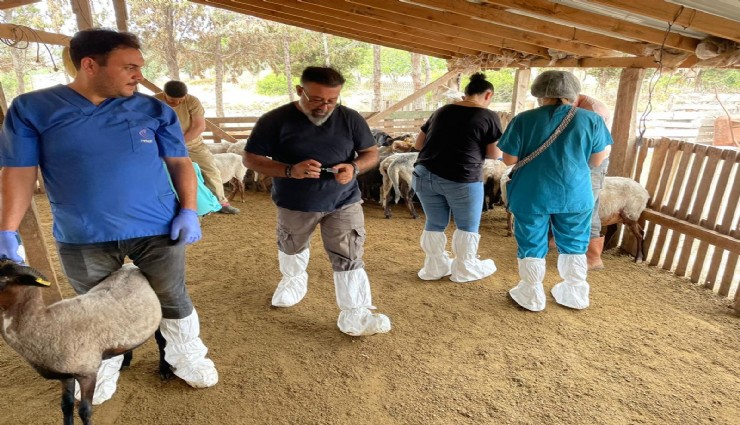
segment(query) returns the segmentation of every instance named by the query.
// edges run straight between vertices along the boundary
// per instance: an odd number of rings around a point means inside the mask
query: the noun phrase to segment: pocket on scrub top
[[[154,128],[155,121],[151,120],[130,120],[128,123],[132,146],[132,151],[137,152],[146,149],[157,149]]]

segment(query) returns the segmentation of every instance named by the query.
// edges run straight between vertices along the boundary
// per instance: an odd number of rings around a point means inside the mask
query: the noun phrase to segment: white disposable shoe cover
[[[165,347],[165,359],[171,366],[174,374],[185,381],[191,386],[197,388],[204,388],[214,386],[218,381],[218,373],[212,360],[206,357],[208,349],[199,337],[199,321],[197,313],[194,309],[190,316],[183,319],[161,319],[160,330],[167,343]]]
[[[558,258],[558,268],[560,275],[564,280],[553,287],[551,291],[553,297],[558,304],[575,309],[584,309],[590,306],[589,297],[590,287],[586,280],[588,267],[587,262],[587,258],[585,254],[560,254]]]
[[[480,238],[480,234],[464,231],[458,229],[453,233],[452,244],[453,252],[455,256],[451,265],[451,275],[450,279],[454,282],[461,283],[482,279],[491,275],[497,270],[494,261],[490,259],[480,260],[477,254]]]
[[[357,269],[343,272],[334,272],[334,276],[337,304],[341,310],[337,323],[341,332],[354,336],[366,336],[378,333],[388,333],[391,328],[390,318],[382,314],[375,314],[370,311],[376,308],[372,304],[368,277],[364,269]]]
[[[532,311],[543,311],[546,305],[546,297],[542,282],[545,276],[546,264],[545,259],[534,258],[530,258],[518,259],[519,274],[521,279],[517,286],[511,289],[509,293],[512,299],[523,308]]]
[[[92,401],[93,405],[98,405],[112,398],[117,388],[117,382],[120,375],[120,370],[124,359],[122,354],[102,361],[97,373],[95,388]],[[81,400],[81,392],[79,384],[75,379],[75,385],[74,396],[78,401]]]
[[[425,253],[425,260],[423,268],[418,272],[418,276],[424,280],[437,280],[443,277],[451,274],[451,268],[452,260],[445,249],[446,243],[446,235],[442,232],[436,232],[424,230],[421,235],[420,244],[422,249]]]
[[[278,307],[290,307],[300,302],[307,293],[308,275],[306,271],[309,260],[309,248],[295,255],[288,255],[278,250],[278,255],[280,270],[283,276],[274,293],[272,299],[272,305]]]

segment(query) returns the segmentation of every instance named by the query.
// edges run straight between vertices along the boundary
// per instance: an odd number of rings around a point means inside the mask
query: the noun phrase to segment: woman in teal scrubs
[[[591,186],[589,165],[598,166],[608,154],[606,147],[612,144],[611,136],[601,117],[593,112],[578,108],[572,120],[550,146],[533,160],[516,171],[508,187],[509,208],[515,219],[515,236],[518,246],[519,284],[508,292],[513,300],[526,309],[533,311],[542,311],[546,304],[543,283],[545,272],[545,259],[548,249],[548,229],[552,228],[559,254],[558,269],[563,280],[552,288],[552,295],[557,303],[575,309],[583,309],[589,306],[589,286],[586,280],[587,270],[586,253],[589,242],[591,216],[594,203]],[[536,78],[531,88],[531,94],[538,99],[539,107],[519,114],[511,121],[497,146],[503,151],[504,163],[512,165],[528,156],[544,143],[560,124],[571,109],[580,91],[580,83],[572,73],[561,71],[545,71]]]

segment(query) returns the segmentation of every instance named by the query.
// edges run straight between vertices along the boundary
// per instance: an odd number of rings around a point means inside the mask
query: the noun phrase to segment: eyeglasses
[[[322,98],[316,97],[310,97],[305,89],[306,88],[302,88],[302,95],[306,100],[309,104],[317,106],[323,106],[325,105],[331,108],[336,106],[341,103],[341,98],[326,100]]]

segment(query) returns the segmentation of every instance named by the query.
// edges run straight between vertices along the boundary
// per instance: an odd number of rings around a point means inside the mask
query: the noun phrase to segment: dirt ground
[[[448,280],[424,283],[415,275],[423,260],[418,243],[424,220],[411,220],[402,204],[394,207],[395,218],[386,221],[379,206],[365,204],[367,230],[366,262],[378,311],[390,315],[394,329],[388,334],[356,339],[338,332],[331,270],[317,234],[312,242],[309,291],[304,301],[290,309],[271,308],[270,297],[279,278],[274,237],[275,211],[267,193],[248,193],[245,203],[235,203],[243,212],[236,216],[212,215],[203,219],[204,239],[188,249],[188,286],[202,320],[202,335],[221,374],[218,386],[203,390],[192,389],[180,380],[161,382],[156,372],[157,356],[153,339],[135,351],[132,367],[122,373],[116,396],[94,409],[95,425],[160,424],[504,424],[740,424],[740,376],[738,372],[740,320],[727,306],[731,303],[664,271],[633,263],[629,257],[612,251],[604,255],[606,270],[590,274],[592,307],[581,312],[559,307],[549,296],[547,310],[536,314],[513,307],[505,292],[518,281],[514,239],[505,237],[505,217],[500,210],[484,213],[480,255],[495,260],[499,270],[491,277],[475,283],[455,284]],[[0,424],[60,424],[60,385],[42,379],[13,351],[0,342]],[[549,256],[546,289],[558,282],[555,255]],[[45,228],[50,228],[48,205],[43,196],[36,196]],[[61,283],[65,296],[72,296],[67,282]]]

